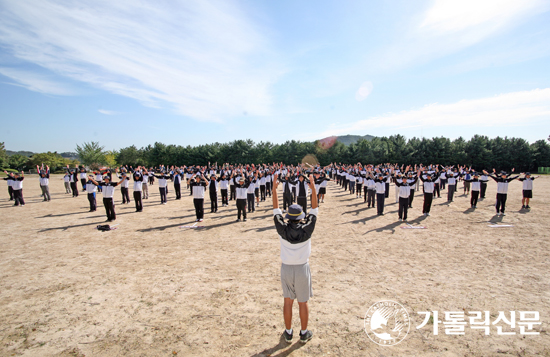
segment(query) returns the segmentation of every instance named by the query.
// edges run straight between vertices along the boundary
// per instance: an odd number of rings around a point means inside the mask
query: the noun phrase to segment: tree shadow
[[[250,357],[263,357],[267,356],[274,357],[286,357],[295,351],[301,348],[304,344],[300,343],[299,341],[291,345],[289,349],[284,349],[290,345],[284,340],[282,334],[279,341],[275,346],[266,349],[260,352],[254,354]]]

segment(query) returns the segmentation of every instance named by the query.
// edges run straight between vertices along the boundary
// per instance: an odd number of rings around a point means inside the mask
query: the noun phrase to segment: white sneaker
[[[496,215],[497,215],[498,218],[500,215],[500,213],[498,211]]]
[[[426,213],[427,216],[430,216],[430,213]]]
[[[505,213],[501,213],[501,216],[506,216],[506,214]]]

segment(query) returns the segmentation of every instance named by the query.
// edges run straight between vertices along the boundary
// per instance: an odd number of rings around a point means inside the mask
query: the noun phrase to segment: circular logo
[[[391,346],[396,345],[402,341],[408,334],[410,327],[410,318],[405,308],[397,302],[387,300],[385,301],[380,301],[372,305],[368,310],[364,318],[365,332],[372,341],[381,346]]]

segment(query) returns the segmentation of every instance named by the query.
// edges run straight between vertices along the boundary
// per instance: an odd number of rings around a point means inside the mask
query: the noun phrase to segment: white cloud
[[[550,88],[508,93],[485,98],[469,100],[462,100],[455,103],[445,104],[434,103],[426,105],[419,109],[415,109],[373,117],[348,124],[338,124],[323,132],[312,136],[316,138],[321,138],[333,135],[352,134],[362,132],[371,132],[376,128],[399,128],[424,127],[428,128],[445,127],[451,128],[468,127],[497,127],[524,126],[544,120],[550,120]]]
[[[443,57],[482,42],[492,36],[503,33],[534,16],[549,10],[550,3],[540,0],[463,0],[459,1],[449,0],[435,0],[432,5],[421,14],[416,16],[411,16],[411,22],[398,41],[383,49],[372,57],[371,64],[379,68],[395,70],[414,64],[425,63],[435,59]]]
[[[115,111],[109,110],[99,109],[98,112],[105,115],[116,115],[120,113]]]
[[[4,67],[0,67],[0,74],[5,76],[15,81],[17,83],[9,83],[9,84],[18,86],[34,91],[46,94],[61,95],[73,95],[77,93],[66,85],[57,82],[50,77],[52,76],[47,76],[40,74],[15,68]]]
[[[268,115],[271,111],[272,100],[269,89],[280,71],[273,65],[276,61],[259,29],[235,3],[197,0],[181,2],[138,2],[130,0],[112,1],[102,0],[93,2],[44,0],[39,2],[11,1],[1,3],[0,8],[3,15],[0,24],[0,43],[18,58],[41,66],[59,75],[87,83],[110,92],[136,99],[148,106],[157,107],[172,106],[178,113],[201,120],[220,121],[222,117],[237,115],[245,111],[253,115]],[[273,59],[259,61],[260,57]]]
[[[369,81],[363,83],[362,84],[357,91],[355,95],[355,99],[358,101],[362,101],[366,99],[371,93],[373,89],[373,84]]]

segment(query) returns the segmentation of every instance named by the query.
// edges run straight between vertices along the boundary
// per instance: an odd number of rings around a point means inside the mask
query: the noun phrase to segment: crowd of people
[[[130,183],[133,189],[133,199],[137,212],[143,212],[143,200],[149,199],[149,188],[157,182],[161,204],[167,204],[167,195],[172,185],[176,201],[182,198],[182,185],[192,194],[197,222],[204,221],[205,201],[208,192],[211,213],[218,212],[218,200],[223,208],[229,206],[229,201],[235,200],[237,211],[237,221],[247,221],[247,214],[251,214],[271,195],[274,181],[282,182],[282,199],[283,213],[293,203],[299,204],[307,215],[308,203],[311,199],[310,179],[308,175],[312,174],[318,202],[324,203],[328,181],[333,181],[353,197],[362,198],[369,208],[376,208],[378,215],[384,215],[384,207],[390,195],[390,183],[394,186],[395,201],[398,205],[398,220],[408,220],[408,212],[413,206],[416,192],[422,187],[422,215],[430,216],[433,200],[441,197],[442,191],[447,190],[446,199],[449,204],[454,201],[458,182],[462,180],[464,196],[470,196],[470,208],[477,209],[478,200],[485,198],[487,186],[490,178],[498,184],[495,207],[497,217],[505,214],[509,182],[518,179],[523,182],[522,209],[530,209],[534,177],[528,172],[516,175],[512,172],[477,170],[464,166],[420,165],[408,166],[393,164],[367,165],[358,164],[350,165],[334,164],[324,167],[305,164],[297,165],[285,165],[281,163],[255,165],[220,165],[168,167],[162,166],[153,168],[125,166],[89,172],[83,167],[67,168],[63,178],[66,193],[78,198],[80,190],[87,194],[90,213],[97,210],[97,192],[101,192],[108,222],[115,220],[115,187],[120,186],[121,204],[130,204]],[[24,206],[23,189],[24,173],[6,173],[9,195],[15,206]],[[43,200],[50,201],[49,182],[50,172],[49,167],[37,167]]]
[[[161,204],[166,206],[170,183],[172,182],[176,201],[181,199],[184,184],[193,200],[197,222],[203,222],[206,191],[210,201],[210,214],[218,213],[218,192],[222,207],[230,206],[230,201],[235,200],[237,222],[245,222],[269,196],[272,200],[274,225],[280,239],[281,259],[281,284],[284,298],[283,313],[285,327],[282,336],[288,344],[293,340],[292,317],[293,300],[298,300],[301,327],[299,335],[300,343],[306,343],[314,335],[308,328],[309,311],[308,302],[312,295],[312,287],[309,260],[311,252],[311,237],[314,231],[320,203],[324,202],[328,182],[332,181],[345,192],[349,192],[350,199],[362,199],[367,208],[376,208],[378,216],[384,215],[384,206],[390,195],[390,183],[394,186],[395,201],[398,205],[398,221],[407,221],[409,209],[413,208],[415,193],[422,187],[422,215],[430,216],[433,200],[442,198],[442,191],[447,190],[446,198],[448,205],[454,201],[458,183],[462,180],[464,196],[470,196],[470,208],[475,211],[479,200],[485,198],[488,183],[490,178],[497,183],[497,190],[495,208],[497,216],[505,216],[509,182],[518,179],[522,182],[522,210],[530,209],[534,177],[528,172],[514,175],[513,172],[477,170],[465,166],[413,165],[382,164],[378,165],[346,164],[334,164],[324,167],[309,164],[287,165],[280,163],[253,165],[216,165],[171,167],[161,166],[153,168],[124,166],[116,168],[89,172],[83,167],[67,168],[64,180],[66,193],[78,198],[79,191],[86,192],[90,213],[97,210],[96,194],[101,192],[108,222],[116,221],[115,204],[115,190],[119,185],[122,204],[130,204],[129,188],[132,181],[133,197],[137,213],[143,212],[143,200],[149,199],[149,190],[157,182]],[[5,171],[10,199],[15,201],[14,206],[24,206],[23,189],[24,173],[9,173]],[[49,188],[50,168],[37,166],[42,196],[47,203],[51,201]],[[282,211],[279,206],[278,185],[282,184]]]

